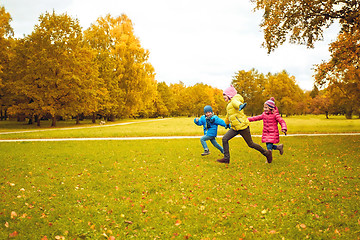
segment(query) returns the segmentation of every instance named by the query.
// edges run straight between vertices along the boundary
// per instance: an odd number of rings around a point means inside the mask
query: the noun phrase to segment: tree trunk
[[[93,112],[92,119],[92,123],[96,123],[96,114],[97,113]]]
[[[350,110],[348,111],[346,111],[346,119],[352,119],[352,112],[354,111]]]
[[[20,122],[24,122],[25,120],[25,115],[20,113],[20,114],[17,115],[17,121]]]
[[[329,111],[325,111],[326,117],[326,119],[329,119],[328,112]]]
[[[114,114],[111,114],[109,118],[108,117],[108,121],[114,122],[115,121],[115,117]]]
[[[35,121],[37,122],[37,126],[40,127],[40,121],[41,117],[39,115],[35,115]]]
[[[80,119],[78,114],[76,117],[76,125],[80,124]]]
[[[28,125],[32,125],[33,123],[33,116],[32,116],[29,118]]]
[[[51,127],[56,127],[56,116],[52,116],[52,122]]]

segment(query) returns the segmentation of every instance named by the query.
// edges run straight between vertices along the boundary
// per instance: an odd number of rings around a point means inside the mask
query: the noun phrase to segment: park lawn
[[[104,125],[95,124],[91,124],[87,121],[85,124],[75,125],[73,121],[68,121],[62,122],[62,127],[54,128],[46,127],[38,128],[21,123],[8,121],[0,121],[0,139],[44,138],[68,138],[101,137],[121,137],[156,136],[198,136],[203,134],[202,127],[195,125],[192,118],[183,117],[177,118],[153,119],[133,120],[127,119]],[[322,115],[317,116],[313,115],[295,116],[283,118],[287,124],[289,134],[304,133],[332,133],[355,132],[360,132],[360,119],[346,119],[342,116],[334,116],[327,119]],[[252,134],[261,134],[263,124],[261,120],[256,122],[252,122],[250,126]],[[219,125],[218,132],[219,136],[225,134],[227,130]]]
[[[281,141],[285,146],[285,153],[281,156],[275,151],[273,164],[264,164],[265,158],[254,150],[247,147],[242,139],[238,137],[230,141],[231,162],[228,166],[214,161],[222,156],[210,145],[211,155],[204,157],[199,156],[203,150],[198,139],[181,139],[121,141],[88,141],[0,143],[1,198],[0,203],[0,239],[108,239],[112,237],[118,239],[285,239],[359,239],[360,233],[360,187],[359,136],[328,136],[304,137],[282,137]],[[260,138],[254,138],[255,142],[260,143]]]

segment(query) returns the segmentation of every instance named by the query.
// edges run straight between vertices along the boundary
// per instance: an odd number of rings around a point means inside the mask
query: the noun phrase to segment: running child
[[[224,151],[224,158],[216,160],[219,162],[229,164],[230,162],[229,141],[237,135],[241,135],[244,140],[249,147],[255,149],[266,157],[268,162],[271,162],[270,156],[270,152],[263,148],[257,143],[253,142],[249,127],[250,123],[245,114],[243,109],[246,105],[242,96],[237,93],[236,89],[232,86],[230,86],[223,91],[223,95],[224,101],[228,102],[226,109],[226,114],[225,123],[231,126],[229,131],[223,136],[222,140]]]
[[[194,118],[194,123],[199,126],[203,126],[204,134],[204,135],[200,140],[202,145],[204,149],[204,151],[201,155],[203,156],[211,154],[208,147],[206,141],[210,141],[213,145],[215,147],[222,153],[223,153],[223,148],[217,143],[216,139],[218,127],[218,125],[222,126],[226,128],[226,124],[225,123],[222,119],[215,115],[214,114],[211,106],[208,105],[204,107],[204,111],[205,115],[203,115],[199,118]]]
[[[271,161],[272,159],[272,150],[279,150],[280,154],[283,155],[283,144],[275,145],[275,144],[279,143],[279,137],[278,122],[281,127],[281,131],[286,134],[287,128],[285,121],[281,117],[277,108],[275,104],[275,99],[272,97],[264,103],[264,112],[260,115],[247,118],[250,122],[263,120],[262,142],[267,144],[266,145],[271,154]]]

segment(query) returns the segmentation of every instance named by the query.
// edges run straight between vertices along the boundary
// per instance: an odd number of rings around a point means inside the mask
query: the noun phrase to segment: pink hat
[[[274,97],[271,97],[270,99],[265,102],[265,103],[268,107],[272,109],[276,107],[275,102],[275,101]]]
[[[229,97],[230,99],[234,97],[237,93],[236,89],[231,85],[230,87],[226,88],[223,92],[223,94]]]

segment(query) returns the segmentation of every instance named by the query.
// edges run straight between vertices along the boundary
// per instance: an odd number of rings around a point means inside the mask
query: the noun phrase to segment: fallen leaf
[[[181,220],[177,220],[175,224],[177,226],[179,226],[181,224]]]
[[[13,231],[15,232],[9,234],[10,239],[11,238],[15,238],[14,237],[18,236],[18,232],[17,231]]]
[[[11,214],[11,219],[14,219],[17,215],[18,214],[14,211],[12,211]]]
[[[306,225],[304,224],[300,224],[300,227],[304,229],[306,228]]]
[[[9,223],[7,221],[5,224],[6,229],[7,228],[9,227]]]

